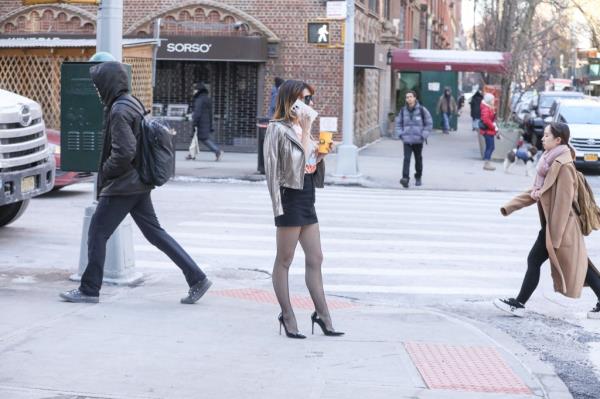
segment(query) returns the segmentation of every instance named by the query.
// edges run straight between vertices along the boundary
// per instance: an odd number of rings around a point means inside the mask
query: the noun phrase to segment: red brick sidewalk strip
[[[428,387],[432,389],[440,389],[479,392],[517,394],[533,394],[530,390],[503,360],[500,354],[494,347],[478,346],[461,346],[415,342],[406,342],[405,347]]]
[[[276,297],[273,292],[265,290],[255,289],[247,288],[249,289],[233,289],[213,291],[209,291],[210,294],[225,297],[240,299],[262,303],[271,304],[278,304]],[[314,310],[314,304],[309,296],[292,295],[291,298],[292,305],[297,308],[301,309]],[[357,305],[349,301],[336,299],[328,299],[327,303],[330,309],[343,309],[356,307]]]

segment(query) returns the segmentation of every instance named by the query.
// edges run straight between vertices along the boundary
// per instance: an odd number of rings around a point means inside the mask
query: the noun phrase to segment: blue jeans
[[[495,145],[494,136],[490,135],[483,135],[485,142],[485,148],[484,155],[483,159],[487,161],[491,160],[491,156],[495,148]]]
[[[446,132],[450,130],[450,122],[451,114],[449,113],[444,113],[443,111],[442,116],[442,129],[445,133]]]

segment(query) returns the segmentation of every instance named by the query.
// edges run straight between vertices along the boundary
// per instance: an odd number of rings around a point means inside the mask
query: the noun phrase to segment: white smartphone
[[[317,117],[318,116],[318,112],[308,105],[306,104],[302,101],[298,99],[295,102],[292,106],[292,110],[298,115],[302,113],[303,113],[307,114],[310,118],[311,123],[313,123]]]

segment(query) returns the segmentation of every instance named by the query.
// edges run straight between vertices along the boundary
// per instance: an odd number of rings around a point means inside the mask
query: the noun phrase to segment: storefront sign
[[[158,48],[157,59],[162,60],[183,60],[216,61],[255,62],[263,62],[267,60],[267,42],[265,38],[257,37],[204,37],[182,36],[170,36],[161,38],[161,46]]]
[[[326,15],[328,19],[346,19],[347,15],[347,5],[346,1],[328,1],[326,9]]]

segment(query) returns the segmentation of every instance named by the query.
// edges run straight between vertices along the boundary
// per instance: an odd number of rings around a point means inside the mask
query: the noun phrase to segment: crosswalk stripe
[[[391,228],[372,228],[348,226],[346,227],[338,227],[322,225],[320,227],[321,232],[364,234],[395,235],[420,236],[437,237],[467,237],[473,240],[478,240],[484,238],[491,238],[498,239],[498,233],[486,231],[452,231],[450,232],[437,230],[413,229]],[[186,221],[178,224],[178,226],[187,227],[211,227],[225,229],[256,230],[271,231],[274,235],[275,229],[274,224],[258,223],[217,222],[199,221]],[[514,231],[510,233],[512,238],[522,237],[524,239],[532,239],[531,235],[525,234],[518,231]]]
[[[324,247],[338,245],[346,245],[350,248],[354,246],[384,246],[388,249],[393,248],[422,248],[433,249],[437,248],[454,249],[481,249],[487,251],[496,249],[503,250],[528,250],[530,246],[529,243],[523,244],[506,244],[491,242],[442,241],[422,240],[395,240],[379,239],[375,240],[363,239],[329,238],[330,237],[322,238],[322,243]],[[258,242],[269,243],[275,243],[275,234],[263,235],[258,235],[254,234],[250,235],[225,234],[211,233],[188,233],[179,231],[172,234],[175,238],[195,242],[200,241],[204,243],[235,242],[239,245],[245,243],[254,243]]]
[[[325,214],[338,215],[348,215],[349,212],[357,213],[362,216],[367,215],[389,219],[397,217],[403,220],[407,218],[439,218],[464,220],[469,217],[473,216],[472,212],[468,209],[463,210],[457,209],[450,212],[437,212],[431,209],[423,211],[419,208],[408,210],[398,210],[397,206],[386,210],[380,210],[349,208],[344,207],[341,203],[337,206],[329,206],[332,204],[316,204],[316,208],[319,215]],[[268,206],[255,206],[247,205],[245,206],[225,206],[217,207],[212,211],[207,211],[202,213],[211,214],[214,212],[223,213],[236,213],[245,212],[244,215],[257,214],[273,217],[272,207]],[[539,223],[539,216],[535,213],[521,213],[518,218],[504,218],[497,210],[492,210],[481,215],[477,215],[477,220],[501,220],[505,223],[518,223],[525,221],[535,223]]]
[[[479,254],[462,254],[440,253],[417,253],[413,252],[403,253],[375,251],[327,251],[325,255],[327,259],[355,259],[378,260],[407,261],[430,261],[486,263],[498,263],[502,264],[522,262],[524,257],[520,256]],[[189,247],[185,250],[192,255],[212,255],[225,256],[271,258],[275,256],[275,250],[258,249],[220,248],[202,247]],[[142,252],[160,252],[157,248],[151,245],[135,245],[135,250]],[[301,249],[297,249],[297,256],[304,258]]]
[[[411,269],[361,268],[345,267],[324,267],[322,271],[324,275],[367,276],[390,277],[435,277],[458,278],[481,278],[488,279],[492,278],[497,279],[501,278],[512,279],[522,279],[524,274],[520,272],[493,270],[450,269],[433,269],[429,268]],[[305,271],[299,267],[299,269],[291,268],[289,273],[293,275],[304,275]]]
[[[489,287],[433,286],[398,285],[394,286],[368,285],[324,285],[325,293],[362,293],[385,294],[401,294],[424,295],[456,295],[468,297],[475,296],[480,296],[489,297],[514,295],[514,289],[495,287]]]
[[[436,219],[432,220],[427,218],[417,218],[417,220],[412,220],[407,218],[397,221],[391,219],[391,223],[402,225],[433,226],[451,226],[463,228],[468,228],[468,227],[487,230],[493,229],[497,230],[504,229],[514,230],[514,224],[504,223],[495,223],[487,222],[483,223],[479,220],[474,222],[466,221],[451,221],[443,219]],[[206,216],[221,217],[219,218],[251,219],[268,220],[274,218],[266,214],[254,214],[231,212],[206,212]],[[352,222],[363,224],[369,223],[376,224],[380,224],[385,222],[390,223],[390,218],[381,219],[366,217],[361,217],[361,213],[357,212],[352,218]],[[318,214],[319,219],[328,221],[327,224],[331,225],[348,224],[348,218],[336,218],[326,212]],[[323,213],[325,216],[323,219]]]

